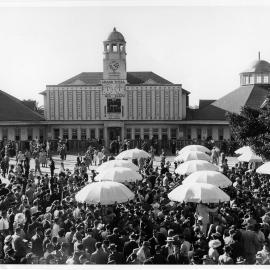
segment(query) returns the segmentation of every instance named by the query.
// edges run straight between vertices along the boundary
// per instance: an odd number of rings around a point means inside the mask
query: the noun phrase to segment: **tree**
[[[227,119],[229,120],[232,133],[233,137],[238,141],[240,145],[249,145],[253,149],[256,154],[261,156],[268,160],[270,159],[270,103],[264,104],[265,105],[258,109],[254,109],[246,106],[242,108],[240,114],[231,113],[227,113]]]
[[[29,99],[27,100],[22,100],[22,103],[35,112],[40,113],[38,114],[44,115],[44,108],[43,106],[39,106],[38,102],[34,100]]]

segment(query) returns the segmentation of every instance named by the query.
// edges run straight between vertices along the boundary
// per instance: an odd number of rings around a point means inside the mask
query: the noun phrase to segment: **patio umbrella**
[[[262,158],[259,156],[257,156],[253,151],[251,152],[246,152],[237,158],[239,161],[244,162],[262,162]]]
[[[129,168],[119,167],[115,167],[113,168],[108,168],[107,170],[103,171],[95,177],[95,180],[98,181],[111,181],[118,182],[122,183],[126,181],[129,182],[134,182],[137,180],[142,180],[142,176],[137,172]]]
[[[96,170],[99,173],[108,169],[114,168],[116,167],[120,167],[129,168],[135,171],[139,171],[139,168],[135,164],[130,161],[124,160],[112,160],[105,162],[100,165]]]
[[[134,193],[130,190],[124,185],[123,184],[111,181],[104,181],[102,182],[97,182],[91,183],[86,186],[82,189],[75,195],[75,199],[79,202],[91,204],[111,205],[115,203],[115,202],[119,203],[123,203],[128,201],[134,199]]]
[[[179,162],[184,161],[184,162],[192,160],[203,160],[210,161],[210,156],[204,153],[205,152],[198,151],[194,151],[188,150],[184,152],[183,153],[178,155],[175,159],[176,162]]]
[[[232,182],[223,174],[219,172],[213,171],[198,171],[193,173],[186,178],[184,179],[183,184],[188,184],[205,183],[214,185],[221,188],[224,188],[229,186],[232,185]]]
[[[270,162],[267,162],[265,163],[256,169],[256,172],[260,174],[270,174]]]
[[[181,185],[177,187],[172,191],[168,194],[168,198],[173,201],[183,202],[206,203],[216,203],[228,201],[230,200],[230,197],[224,192],[216,186],[214,185],[202,183],[198,183],[194,184],[187,184]]]
[[[137,148],[132,149],[126,150],[122,152],[116,156],[116,159],[132,159],[147,158],[151,156],[145,151]]]
[[[211,152],[207,147],[200,145],[189,145],[187,146],[186,146],[179,151],[179,155],[187,151],[198,151],[206,153],[210,153]]]
[[[233,153],[237,154],[241,154],[240,155],[245,153],[248,152],[252,152],[252,151],[251,147],[247,146],[244,146],[238,149]]]
[[[219,168],[215,165],[211,163],[204,160],[192,160],[183,163],[179,165],[175,171],[177,173],[181,175],[188,175],[197,171],[207,170],[212,171],[219,171]]]

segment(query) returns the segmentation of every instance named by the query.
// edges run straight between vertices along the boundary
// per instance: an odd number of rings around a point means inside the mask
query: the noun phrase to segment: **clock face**
[[[120,66],[120,65],[117,61],[114,60],[110,62],[109,65],[110,71],[111,69],[114,73],[117,69],[118,71],[118,69]]]

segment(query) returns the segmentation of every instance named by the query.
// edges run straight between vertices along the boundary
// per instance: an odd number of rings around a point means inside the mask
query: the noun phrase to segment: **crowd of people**
[[[169,162],[163,150],[159,162],[155,161],[155,151],[151,146],[149,159],[132,160],[139,166],[143,180],[135,183],[127,183],[128,187],[135,193],[135,199],[126,203],[106,206],[78,203],[75,199],[75,194],[86,185],[94,181],[96,173],[92,166],[98,165],[108,160],[114,159],[114,155],[104,148],[99,151],[90,147],[84,155],[78,155],[74,170],[65,169],[65,155],[59,153],[61,158],[60,167],[56,166],[54,159],[46,153],[46,148],[37,146],[36,151],[20,153],[16,155],[16,165],[8,163],[5,167],[1,166],[0,199],[0,264],[7,264],[270,264],[270,184],[268,175],[259,175],[245,164],[237,164],[230,169],[225,156],[218,154],[215,148],[211,153],[212,162],[221,164],[222,171],[234,184],[224,190],[231,198],[229,202],[212,205],[173,202],[168,199],[168,193],[183,182],[184,177],[174,173],[175,166]],[[50,173],[44,173],[39,164],[45,150]],[[3,153],[2,159],[9,159],[8,153]],[[34,168],[30,168],[30,159],[34,159]],[[130,148],[127,143],[121,150]],[[47,166],[46,161],[43,166]]]

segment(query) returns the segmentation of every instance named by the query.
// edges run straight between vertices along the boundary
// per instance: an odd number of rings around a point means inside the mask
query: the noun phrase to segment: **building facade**
[[[71,140],[100,138],[105,140],[105,146],[115,139],[123,140],[125,138],[132,140],[141,139],[150,139],[153,137],[159,140],[163,140],[178,139],[183,137],[183,129],[180,122],[186,119],[189,92],[182,88],[182,84],[174,84],[152,72],[128,72],[126,69],[126,42],[122,34],[114,29],[107,39],[104,43],[103,72],[85,72],[78,75],[57,85],[48,85],[42,93],[44,96],[45,114],[45,118],[48,125],[48,137],[55,139],[59,137]]]

